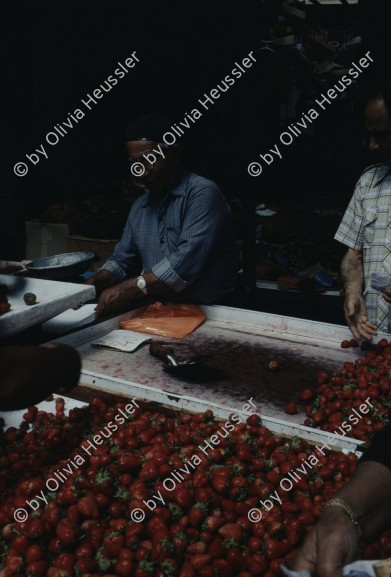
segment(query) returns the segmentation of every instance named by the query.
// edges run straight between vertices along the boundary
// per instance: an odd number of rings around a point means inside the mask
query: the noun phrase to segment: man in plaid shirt
[[[122,237],[111,256],[93,278],[86,282],[95,285],[99,299],[95,316],[100,317],[129,310],[132,302],[147,296],[154,298],[206,304],[216,303],[234,291],[236,287],[239,266],[236,260],[230,210],[217,185],[212,181],[183,169],[180,160],[180,147],[165,145],[164,136],[170,133],[171,123],[161,114],[149,114],[133,122],[127,129],[126,144],[131,172],[145,189],[145,193],[133,203]]]
[[[390,312],[391,290],[383,287],[380,291],[371,287],[371,273],[379,273],[390,281],[384,285],[391,286],[391,108],[391,81],[385,81],[374,88],[367,99],[365,106],[365,125],[369,140],[369,150],[374,153],[380,163],[366,169],[358,181],[354,193],[334,238],[349,247],[341,263],[341,272],[345,295],[344,310],[346,320],[354,337],[358,339],[364,338],[370,340],[378,331],[391,332],[391,317]]]

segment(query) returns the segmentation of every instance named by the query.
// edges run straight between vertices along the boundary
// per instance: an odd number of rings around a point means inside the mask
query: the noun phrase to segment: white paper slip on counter
[[[104,336],[92,342],[92,346],[100,348],[105,348],[117,350],[125,352],[133,352],[141,345],[146,342],[151,340],[150,336],[131,331],[119,329],[120,330],[115,330]]]

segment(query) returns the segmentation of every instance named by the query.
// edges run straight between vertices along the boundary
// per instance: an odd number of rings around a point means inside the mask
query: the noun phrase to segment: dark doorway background
[[[46,202],[53,202],[66,191],[75,194],[84,185],[101,187],[110,184],[123,169],[123,138],[127,123],[133,118],[150,111],[161,111],[177,123],[193,108],[201,107],[197,100],[212,89],[233,68],[235,60],[241,60],[258,45],[255,41],[257,22],[262,8],[254,2],[241,9],[215,6],[200,2],[193,5],[180,2],[80,2],[76,5],[50,2],[11,2],[2,3],[0,29],[2,96],[6,102],[9,123],[18,137],[19,161],[43,143],[49,155],[34,167],[28,163],[30,171],[24,179],[30,211],[37,213]],[[233,166],[243,146],[236,141],[241,133],[242,103],[246,82],[238,82],[208,110],[202,109],[203,115],[184,137],[191,167],[209,174],[230,191],[235,191],[240,166]],[[77,108],[82,98],[99,86],[134,50],[140,60],[136,67],[94,106],[78,124],[53,147],[45,143],[45,135]],[[247,74],[256,74],[256,65]]]
[[[18,141],[20,160],[45,141],[45,135],[79,106],[81,99],[98,87],[117,66],[135,50],[141,62],[90,110],[84,118],[55,146],[47,145],[49,160],[42,158],[23,180],[27,190],[26,200],[31,211],[38,213],[43,204],[57,200],[65,190],[75,193],[84,185],[106,186],[123,170],[123,138],[126,125],[132,118],[148,111],[161,111],[177,122],[193,107],[200,107],[197,100],[210,90],[252,49],[258,56],[265,24],[274,19],[282,0],[246,1],[238,5],[220,4],[208,2],[186,3],[177,1],[165,2],[88,1],[60,3],[56,2],[11,0],[1,2],[0,13],[1,82],[0,93],[12,129]],[[246,170],[250,150],[259,153],[272,142],[271,133],[276,130],[279,100],[274,90],[280,71],[259,62],[207,111],[202,109],[203,117],[184,135],[189,166],[216,179],[229,197],[240,196],[247,184],[250,189],[253,183]],[[386,60],[387,19],[382,17],[387,1],[365,0],[360,6],[311,6],[311,17],[318,19],[326,26],[342,28],[359,19],[366,43],[375,52],[377,65]],[[257,186],[267,189],[269,184],[258,182]],[[270,181],[277,176],[270,170]]]

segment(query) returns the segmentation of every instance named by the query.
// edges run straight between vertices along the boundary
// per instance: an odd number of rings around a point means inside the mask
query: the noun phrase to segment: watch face
[[[136,282],[137,286],[140,290],[145,290],[146,286],[146,282],[144,278],[143,277],[139,277]]]

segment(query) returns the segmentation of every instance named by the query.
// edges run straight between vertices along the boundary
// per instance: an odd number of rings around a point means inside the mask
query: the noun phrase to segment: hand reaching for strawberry
[[[318,577],[342,577],[341,570],[343,566],[353,561],[358,555],[360,551],[359,543],[360,537],[364,543],[373,541],[381,532],[390,527],[391,523],[391,504],[389,498],[391,487],[391,472],[390,468],[372,459],[384,442],[383,434],[375,437],[373,444],[368,455],[364,454],[364,460],[359,465],[351,478],[333,497],[334,503],[325,510],[318,520],[316,524],[306,537],[297,557],[293,560],[291,568],[295,571],[305,570]]]
[[[356,528],[342,509],[336,508],[331,508],[324,512],[315,526],[307,536],[299,553],[292,564],[291,568],[296,571],[307,570],[312,575],[316,575],[319,577],[342,577],[341,568],[354,560],[359,550],[359,546],[358,533]]]

